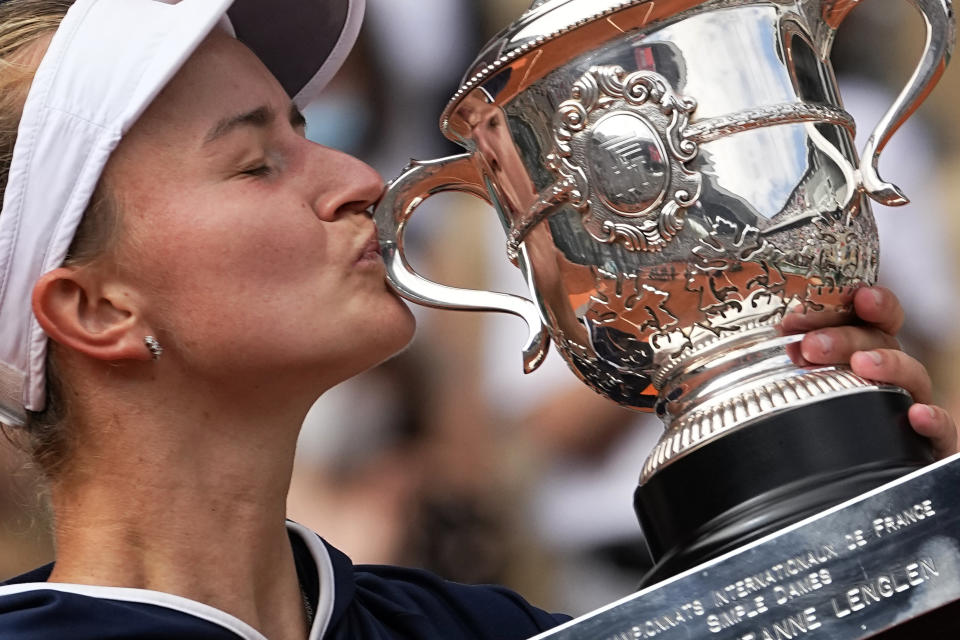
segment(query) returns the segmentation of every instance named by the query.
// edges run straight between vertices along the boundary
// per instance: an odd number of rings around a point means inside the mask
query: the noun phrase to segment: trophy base
[[[825,509],[905,475],[934,461],[927,441],[910,429],[906,413],[913,401],[902,392],[877,390],[837,397],[813,403],[759,420],[707,444],[664,467],[635,491],[634,506],[655,565],[642,582],[649,585],[700,564]]]
[[[960,483],[960,454],[912,473],[608,605],[536,637],[536,640],[780,640],[915,640],[954,640],[960,636],[960,502],[956,498],[956,488]]]

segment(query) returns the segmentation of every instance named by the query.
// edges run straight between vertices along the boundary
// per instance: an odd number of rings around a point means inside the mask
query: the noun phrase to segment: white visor
[[[27,411],[42,411],[46,401],[45,359],[48,340],[31,310],[32,289],[40,277],[62,264],[107,161],[120,140],[197,47],[218,24],[251,48],[271,71],[300,108],[313,99],[341,65],[358,35],[365,0],[77,0],[66,14],[38,68],[25,103],[0,216],[0,423],[23,425]]]

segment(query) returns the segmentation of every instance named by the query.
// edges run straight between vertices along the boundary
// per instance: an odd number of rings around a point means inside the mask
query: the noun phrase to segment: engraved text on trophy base
[[[734,576],[714,588],[692,593],[684,602],[667,607],[658,615],[634,621],[620,631],[604,635],[602,640],[642,640],[672,636],[672,632],[685,629],[690,637],[717,637],[729,640],[797,640],[822,629],[829,629],[839,621],[852,621],[878,608],[907,603],[935,595],[938,583],[956,577],[949,574],[956,570],[956,551],[943,546],[927,545],[905,551],[891,558],[881,567],[857,568],[857,557],[868,558],[875,544],[895,543],[895,538],[907,540],[912,528],[927,525],[939,515],[932,499],[922,499],[912,504],[892,505],[846,530],[825,532],[816,541],[747,575]]]

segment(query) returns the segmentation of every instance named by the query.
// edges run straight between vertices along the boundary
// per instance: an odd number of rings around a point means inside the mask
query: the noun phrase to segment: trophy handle
[[[419,205],[430,196],[447,191],[458,191],[471,194],[490,202],[482,177],[468,153],[425,162],[413,161],[390,185],[373,213],[389,284],[402,296],[418,304],[444,309],[505,312],[521,317],[528,326],[529,334],[523,350],[524,372],[531,373],[542,363],[549,347],[549,335],[542,321],[539,309],[533,302],[515,295],[457,288],[438,284],[419,275],[409,265],[404,254],[404,235],[407,221]]]
[[[926,31],[926,43],[922,57],[908,83],[872,133],[861,156],[860,168],[861,184],[868,195],[879,203],[889,206],[905,205],[909,200],[898,187],[883,180],[878,173],[879,156],[892,135],[913,113],[925,99],[942,74],[949,60],[955,43],[956,29],[950,0],[908,0],[923,15]]]

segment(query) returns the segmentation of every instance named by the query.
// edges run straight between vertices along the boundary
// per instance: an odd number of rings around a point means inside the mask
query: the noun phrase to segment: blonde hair
[[[32,81],[35,69],[20,60],[28,49],[42,38],[54,32],[72,3],[72,0],[9,0],[0,5],[0,202],[5,191],[19,124],[27,92]]]
[[[20,121],[27,95],[40,59],[32,50],[44,38],[54,33],[74,0],[8,0],[0,3],[0,203],[5,193]],[[25,430],[29,440],[27,447],[35,460],[48,477],[52,477],[63,465],[68,457],[69,439],[64,425],[68,417],[68,406],[56,364],[56,345],[51,342],[47,359],[47,406],[42,412],[28,412],[28,422]],[[118,213],[101,182],[72,242],[65,264],[83,264],[91,261],[103,253],[111,244],[119,223]]]

